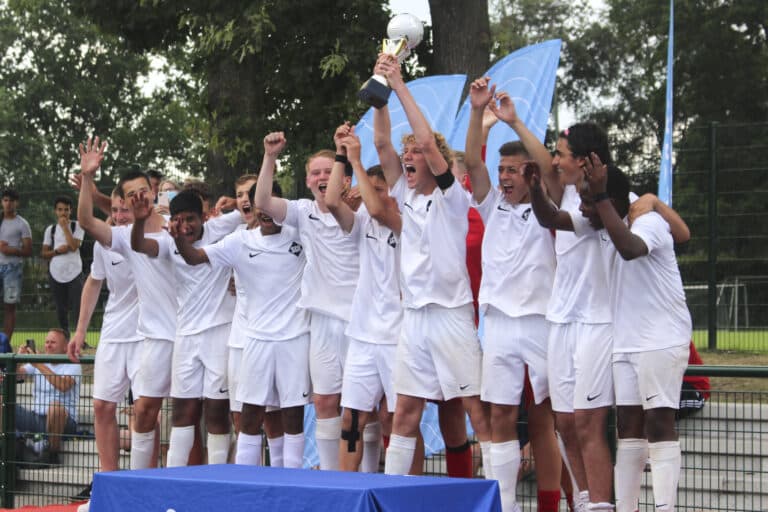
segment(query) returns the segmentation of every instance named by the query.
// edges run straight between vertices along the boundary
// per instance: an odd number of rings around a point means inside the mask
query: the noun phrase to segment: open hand
[[[496,88],[495,83],[493,86],[489,86],[490,82],[490,77],[485,76],[472,82],[469,92],[471,108],[476,109],[484,109],[494,98]]]
[[[526,161],[523,165],[523,177],[525,181],[527,186],[532,189],[540,187],[541,181],[541,173],[539,165],[533,161]]]
[[[98,136],[94,138],[89,136],[84,147],[82,143],[79,146],[79,151],[81,160],[80,164],[82,173],[88,175],[93,176],[99,168],[104,157],[104,153],[107,147],[107,141],[101,142]]]
[[[592,152],[585,160],[584,166],[583,166],[585,178],[589,184],[591,194],[595,195],[601,193],[605,193],[607,189],[607,165],[602,163],[602,161],[596,153]]]
[[[498,106],[494,101],[490,105],[490,109],[498,119],[510,125],[511,125],[519,120],[513,100],[507,92],[499,92],[496,97],[498,102]]]

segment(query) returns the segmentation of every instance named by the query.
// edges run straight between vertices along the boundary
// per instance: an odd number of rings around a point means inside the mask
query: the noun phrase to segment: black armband
[[[335,157],[335,162],[337,162],[342,163],[346,165],[348,163],[348,159],[346,155],[340,154],[336,154]]]
[[[601,192],[596,194],[593,196],[593,200],[596,204],[597,203],[601,201],[610,199],[610,198],[607,192]]]
[[[438,186],[441,190],[445,190],[451,187],[455,180],[453,173],[449,169],[441,175],[435,175],[435,179]]]

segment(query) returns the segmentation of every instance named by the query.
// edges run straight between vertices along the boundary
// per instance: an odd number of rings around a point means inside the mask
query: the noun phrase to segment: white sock
[[[195,426],[185,426],[183,427],[171,427],[169,449],[167,455],[167,466],[172,467],[187,466],[189,457],[194,442],[195,432]]]
[[[152,460],[152,455],[154,447],[155,433],[154,428],[151,432],[142,433],[131,431],[130,469],[145,469],[150,467]]]
[[[379,469],[380,458],[382,445],[381,426],[380,422],[373,422],[367,424],[364,428],[362,435],[363,443],[363,455],[360,467],[360,471],[366,473],[377,473]]]
[[[389,446],[386,452],[385,463],[385,474],[407,475],[412,464],[416,446],[417,437],[406,437],[395,434],[391,434],[390,439]]]
[[[230,434],[215,434],[207,433],[207,440],[208,464],[226,464],[228,459],[231,438]]]
[[[666,511],[671,511],[675,509],[676,498],[681,464],[681,451],[679,441],[667,441],[648,444],[650,458],[655,506],[655,511],[659,512]]]
[[[521,458],[519,440],[513,440],[501,443],[491,443],[490,450],[490,462],[489,466],[494,477],[498,480],[502,505],[502,510],[507,511],[515,510],[516,502],[516,489],[517,479]]]
[[[261,465],[263,439],[261,434],[255,435],[251,435],[241,432],[238,437],[237,452],[235,460],[235,464],[248,465]]]
[[[638,503],[641,490],[642,477],[648,454],[648,443],[646,439],[629,438],[618,440],[614,472],[616,505],[617,512],[635,512],[638,508]]]
[[[302,468],[305,442],[305,436],[303,432],[298,434],[284,434],[283,459],[284,468]]]
[[[485,479],[490,480],[495,479],[492,466],[493,464],[491,459],[492,441],[482,441],[478,443],[480,444],[481,454],[484,476]]]
[[[587,509],[588,510],[614,510],[614,506],[610,503],[606,502],[600,502],[596,503],[589,503]]]
[[[340,416],[332,418],[317,419],[315,435],[321,470],[339,470],[339,446],[341,434],[342,420]]]
[[[568,458],[566,449],[563,441],[560,435],[556,435],[556,436],[561,457],[570,478],[573,491],[574,501],[574,509],[578,503],[579,488],[574,476],[573,471]]]
[[[585,512],[588,510],[589,500],[589,494],[588,490],[578,491],[578,494],[574,494],[574,508],[576,512]]]
[[[270,467],[283,467],[284,465],[283,457],[284,443],[284,436],[280,436],[273,438],[267,438],[268,448],[269,446],[269,455]]]

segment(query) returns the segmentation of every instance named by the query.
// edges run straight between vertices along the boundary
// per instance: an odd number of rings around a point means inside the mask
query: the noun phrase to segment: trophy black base
[[[373,78],[369,78],[362,86],[357,95],[360,100],[378,109],[388,104],[388,99],[393,89]]]

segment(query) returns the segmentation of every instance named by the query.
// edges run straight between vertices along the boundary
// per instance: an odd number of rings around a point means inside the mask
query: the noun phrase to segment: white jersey
[[[352,304],[352,312],[350,322],[346,330],[346,335],[361,341],[378,344],[397,344],[403,315],[399,277],[400,273],[400,237],[371,217],[363,204],[356,213],[351,235],[358,239],[360,256],[360,275]]]
[[[301,199],[287,201],[287,213],[283,224],[298,230],[306,256],[306,267],[302,281],[300,307],[335,317],[347,322],[350,320],[351,306],[359,274],[359,257],[357,240],[343,231],[331,213],[322,213],[314,200]]]
[[[188,265],[178,251],[174,240],[168,235],[162,239],[159,256],[173,260],[176,282],[177,304],[177,336],[193,335],[220,325],[231,323],[235,305],[235,298],[230,294],[228,288],[232,270],[224,268],[215,268],[208,264]],[[204,223],[201,238],[192,244],[196,249],[215,243],[234,231],[237,226],[242,223],[242,216],[237,211],[213,218]]]
[[[133,342],[141,340],[142,336],[137,333],[138,309],[138,297],[134,277],[129,264],[119,253],[106,249],[97,241],[94,245],[93,261],[91,268],[91,278],[102,281],[106,280],[109,294],[106,306],[104,310],[103,319],[99,342],[104,343]]]
[[[541,227],[537,221],[529,203],[511,205],[497,188],[491,188],[482,203],[474,205],[480,214],[486,227],[482,247],[482,277],[479,295],[479,304],[484,312],[490,305],[512,318],[535,314],[544,315],[550,298],[556,265],[554,246],[554,238],[549,230]]]
[[[613,353],[650,351],[664,349],[687,344],[691,341],[692,327],[690,314],[687,305],[681,277],[674,252],[674,245],[669,226],[660,215],[652,211],[636,218],[631,227],[631,232],[642,239],[648,248],[648,255],[626,261],[618,254],[606,230],[600,230],[601,243],[605,258],[609,265],[610,291],[610,300],[613,313]]]
[[[401,175],[389,194],[396,199],[402,215],[402,246],[401,260],[403,297],[404,307],[416,309],[429,304],[435,304],[448,308],[455,308],[473,302],[466,262],[466,238],[468,230],[468,212],[471,198],[456,180],[445,192],[437,186],[430,195],[418,194],[407,187],[405,176]]]
[[[247,322],[243,330],[249,337],[266,341],[277,341],[290,340],[309,332],[309,315],[307,310],[299,307],[298,303],[301,295],[302,277],[306,262],[303,248],[296,230],[286,225],[279,234],[262,236],[260,229],[236,231],[215,244],[203,247],[212,265],[235,270],[242,279],[242,285],[247,291]]]
[[[82,261],[79,247],[77,250],[55,255],[51,259],[49,265],[49,271],[52,277],[59,283],[67,283],[78,277],[82,272]],[[61,225],[55,224],[56,228],[53,234],[53,243],[51,240],[51,232],[54,225],[50,225],[45,229],[42,243],[48,246],[53,250],[62,245],[67,245],[67,241],[64,229]],[[84,238],[85,234],[82,228],[77,221],[72,221],[67,223],[67,229],[71,229],[72,223],[74,223],[74,230],[72,233],[73,238],[81,242]]]
[[[137,332],[144,338],[158,339],[172,341],[176,339],[176,286],[173,265],[169,258],[151,258],[145,254],[136,252],[131,249],[130,241],[132,226],[112,227],[112,241],[110,249],[123,256],[129,264],[135,280],[139,303],[138,327]],[[164,231],[152,233],[146,233],[145,237],[159,242],[169,235]]]
[[[582,216],[579,210],[580,198],[575,185],[567,185],[564,191],[560,210],[569,212],[575,232],[557,231],[555,245],[557,264],[552,292],[547,310],[547,319],[553,322],[562,323],[578,322],[592,324],[611,322],[611,316],[608,291],[607,274],[600,250],[600,239],[597,231],[592,228],[587,219]]]
[[[243,276],[239,276],[237,271],[233,270],[235,286],[235,297],[236,301],[228,343],[228,347],[243,349],[246,341],[244,331],[247,324],[247,306],[246,301],[247,299],[246,290],[243,284]],[[246,224],[240,224],[235,231],[247,229]]]

